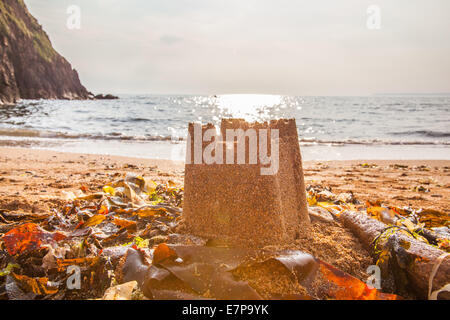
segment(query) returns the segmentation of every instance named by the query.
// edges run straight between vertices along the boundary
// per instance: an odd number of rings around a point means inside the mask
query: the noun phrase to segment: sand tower
[[[241,119],[222,119],[220,133],[212,138],[210,133],[213,125],[189,124],[189,131],[185,172],[184,203],[183,207],[185,224],[190,233],[212,239],[219,239],[234,244],[256,246],[289,242],[295,239],[309,221],[302,165],[295,119],[284,119],[261,123],[249,123]]]

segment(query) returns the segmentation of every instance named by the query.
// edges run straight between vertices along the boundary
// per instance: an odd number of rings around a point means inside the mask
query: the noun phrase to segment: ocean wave
[[[437,138],[441,138],[450,137],[450,132],[446,132],[429,130],[414,130],[410,131],[394,132],[390,133],[393,135],[400,136],[406,136],[411,135],[428,137]]]
[[[67,133],[48,131],[43,131],[28,129],[0,129],[0,136],[11,137],[45,138],[62,139],[78,139],[101,140],[112,140],[135,141],[157,141],[184,140],[181,138],[177,138],[169,136],[155,135],[131,136],[116,132],[112,132],[107,134],[87,134]]]
[[[125,135],[119,132],[111,132],[104,134],[95,134],[83,133],[83,134],[33,130],[31,129],[4,129],[0,129],[0,136],[7,137],[40,138],[63,140],[100,140],[132,141],[140,142],[151,141],[163,141],[178,142],[185,141],[185,137],[176,137],[169,135],[155,135],[147,134],[138,136],[132,135]],[[433,141],[409,140],[393,140],[371,139],[348,139],[336,140],[320,139],[313,137],[309,138],[300,138],[299,141],[300,145],[304,146],[325,145],[340,146],[349,145],[443,145],[447,146],[450,145],[450,141],[443,141],[439,140]],[[431,137],[446,137],[450,135],[435,135]]]
[[[365,139],[357,140],[353,139],[337,140],[308,139],[307,139],[299,139],[300,145],[308,146],[313,145],[330,145],[334,146],[353,145],[414,145],[450,145],[450,141],[426,141],[404,140],[391,140],[369,139]]]

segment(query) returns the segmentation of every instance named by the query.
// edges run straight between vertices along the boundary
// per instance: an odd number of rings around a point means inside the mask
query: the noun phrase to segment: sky
[[[44,27],[57,51],[65,57],[79,73],[82,83],[93,93],[136,94],[212,94],[245,93],[295,95],[367,95],[379,93],[450,93],[450,0],[444,0],[234,0],[24,0],[30,11]],[[69,29],[66,24],[71,15],[66,12],[70,5],[77,5],[81,11],[81,29]],[[374,4],[380,9],[379,18],[367,9]],[[368,28],[367,20],[379,22],[379,29]]]

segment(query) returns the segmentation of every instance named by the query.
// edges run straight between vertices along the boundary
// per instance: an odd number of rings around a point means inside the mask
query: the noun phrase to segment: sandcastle
[[[213,124],[205,125],[190,123],[186,158],[183,214],[186,228],[193,234],[211,239],[222,240],[235,245],[253,245],[280,244],[295,240],[309,222],[303,172],[295,119],[284,119],[261,123],[249,123],[241,119],[222,119],[219,134],[212,137],[211,132],[215,132]]]

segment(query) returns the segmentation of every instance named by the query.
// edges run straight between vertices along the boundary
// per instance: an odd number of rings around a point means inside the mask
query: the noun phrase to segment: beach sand
[[[0,211],[42,214],[61,209],[72,195],[83,192],[89,194],[101,191],[103,186],[109,182],[116,180],[125,173],[136,173],[159,183],[170,180],[181,186],[183,185],[184,163],[165,160],[154,160],[102,155],[79,154],[20,148],[0,148]],[[303,163],[306,185],[329,187],[333,193],[350,192],[360,201],[379,201],[384,204],[399,207],[408,206],[414,209],[433,209],[449,213],[450,175],[450,161],[435,160],[381,161],[360,160],[354,161],[307,161]],[[273,250],[292,249],[307,252],[349,274],[361,280],[367,279],[367,267],[374,263],[370,253],[365,249],[356,236],[337,222],[327,223],[314,220],[311,225],[294,243]],[[236,277],[248,281],[263,297],[268,298],[267,292],[292,293],[299,293],[298,284],[287,280],[280,285],[279,279],[289,279],[289,274],[273,281],[274,273],[262,271],[257,273],[248,274],[242,269]]]
[[[142,159],[114,156],[65,153],[43,150],[20,148],[0,148],[0,209],[17,210],[24,212],[44,212],[64,202],[66,194],[87,187],[90,193],[100,191],[104,184],[113,180],[119,175],[128,172],[133,172],[151,178],[157,183],[170,180],[183,185],[184,163],[165,160]],[[414,209],[424,208],[437,210],[450,213],[450,160],[354,160],[352,161],[307,161],[303,163],[306,185],[319,185],[331,187],[332,191],[337,194],[341,192],[353,192],[356,198],[363,201],[380,201],[385,204],[401,207],[408,206]]]

